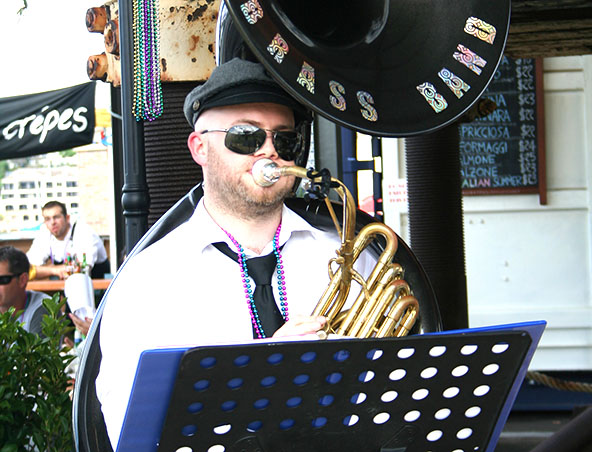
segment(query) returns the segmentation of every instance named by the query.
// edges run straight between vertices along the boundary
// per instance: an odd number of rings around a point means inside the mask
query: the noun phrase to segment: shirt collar
[[[318,238],[319,235],[324,233],[321,230],[314,227],[299,215],[285,205],[284,204],[282,214],[282,228],[279,240],[280,245],[284,245],[293,233],[308,233],[314,238]]]
[[[234,246],[224,232],[211,217],[205,208],[202,197],[199,202],[193,214],[188,222],[188,226],[195,231],[196,249],[202,253],[207,247],[213,243],[220,242],[226,242],[234,251]],[[306,233],[311,234],[314,239],[323,232],[314,227],[293,211],[284,205],[282,211],[282,227],[279,239],[279,245],[283,246],[294,233]]]
[[[200,199],[194,212],[188,222],[188,226],[195,231],[196,248],[199,252],[203,252],[206,247],[212,243],[221,242],[225,242],[231,245],[230,241],[224,232],[211,217],[205,208],[203,198]]]

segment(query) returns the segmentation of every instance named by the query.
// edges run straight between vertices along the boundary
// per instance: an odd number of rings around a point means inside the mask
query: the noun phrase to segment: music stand
[[[324,341],[264,342],[245,345],[200,347],[187,350],[162,350],[146,352],[141,359],[118,450],[237,452],[340,451],[362,452],[493,451],[544,327],[545,321],[386,339],[341,339]]]

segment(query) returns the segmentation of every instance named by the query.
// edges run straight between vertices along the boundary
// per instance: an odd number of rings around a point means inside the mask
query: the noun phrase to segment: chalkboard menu
[[[531,193],[539,193],[542,205],[546,203],[544,136],[544,118],[542,84],[542,61],[534,59],[513,59],[504,56],[495,75],[482,97],[492,100],[498,107],[487,116],[459,124],[462,192],[466,195]]]

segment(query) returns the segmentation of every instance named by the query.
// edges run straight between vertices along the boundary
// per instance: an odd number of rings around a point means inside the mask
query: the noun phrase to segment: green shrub
[[[65,370],[72,358],[61,345],[61,340],[71,329],[67,320],[60,312],[66,300],[60,301],[60,294],[55,294],[52,299],[48,298],[42,302],[50,314],[42,320],[42,330],[45,338],[26,332],[18,321],[18,313],[14,316],[14,307],[0,316],[0,452],[42,451],[47,452],[73,451],[72,422],[72,404],[68,387],[70,383]]]

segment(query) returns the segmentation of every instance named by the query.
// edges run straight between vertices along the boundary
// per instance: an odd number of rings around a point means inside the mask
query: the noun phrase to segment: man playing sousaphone
[[[329,281],[327,264],[341,244],[337,233],[324,232],[312,226],[284,205],[284,199],[292,193],[295,183],[294,176],[283,177],[270,186],[262,187],[255,182],[251,173],[253,164],[262,159],[268,159],[280,166],[289,166],[306,161],[305,139],[302,135],[308,115],[305,109],[279,87],[257,63],[235,59],[217,67],[208,81],[191,92],[186,98],[184,112],[194,131],[189,135],[188,144],[193,159],[203,170],[203,196],[190,219],[157,242],[129,260],[112,285],[103,315],[100,336],[102,360],[96,388],[112,445],[116,448],[140,354],[143,350],[167,346],[204,345],[225,342],[245,343],[254,339],[315,333],[325,325],[325,317],[310,315]],[[374,259],[364,251],[354,266],[366,278],[374,265]]]

